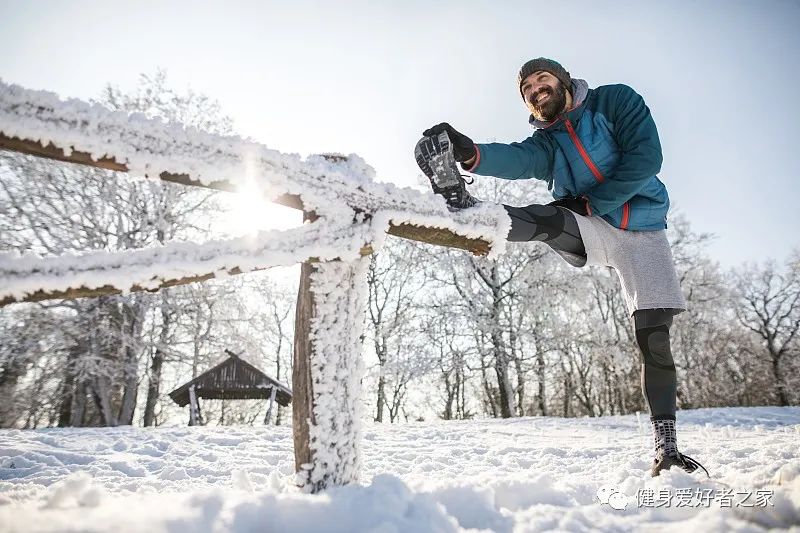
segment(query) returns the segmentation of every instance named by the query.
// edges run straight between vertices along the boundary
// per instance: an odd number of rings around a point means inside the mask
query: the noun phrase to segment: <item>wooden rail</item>
[[[44,146],[39,141],[10,138],[0,132],[0,149],[4,149],[55,160],[79,164],[121,172],[128,172],[127,166],[117,162],[112,158],[103,158],[96,161],[87,153],[75,150],[67,155],[59,148],[51,144]],[[465,237],[446,229],[425,227],[405,224],[391,224],[388,230],[388,234],[398,237],[436,245],[466,250],[476,255],[487,255],[491,244],[484,240]],[[229,192],[236,192],[235,186],[227,181],[216,181],[209,184],[202,183],[185,174],[173,174],[162,171],[158,176],[164,181],[184,185],[194,186]],[[299,210],[304,210],[300,196],[286,194],[270,200],[275,203]]]

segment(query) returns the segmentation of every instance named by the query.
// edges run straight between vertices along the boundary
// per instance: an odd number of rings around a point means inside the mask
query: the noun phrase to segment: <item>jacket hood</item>
[[[589,88],[588,84],[585,80],[572,78],[571,83],[571,93],[573,97],[573,105],[572,109],[579,107],[585,100],[588,94]],[[545,129],[559,119],[551,122],[547,122],[536,120],[533,115],[529,115],[529,122],[535,129]]]

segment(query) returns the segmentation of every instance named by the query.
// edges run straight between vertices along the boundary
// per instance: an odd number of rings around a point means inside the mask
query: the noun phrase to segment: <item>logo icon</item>
[[[616,487],[608,485],[604,485],[597,489],[597,497],[601,504],[606,504],[616,510],[623,510],[627,507],[629,500],[628,496],[624,494]]]

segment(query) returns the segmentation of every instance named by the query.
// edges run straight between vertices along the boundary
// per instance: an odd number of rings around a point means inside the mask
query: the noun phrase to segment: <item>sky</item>
[[[419,174],[412,151],[424,128],[446,120],[477,142],[514,142],[533,133],[515,81],[520,65],[539,55],[557,59],[577,78],[586,79],[591,87],[614,83],[629,84],[645,98],[658,127],[664,153],[661,180],[667,185],[673,206],[688,217],[694,230],[717,235],[707,251],[725,267],[771,258],[782,261],[799,245],[800,212],[796,196],[800,171],[796,131],[800,113],[794,102],[800,82],[800,0],[538,2],[534,1],[340,1],[162,2],[0,1],[0,76],[4,81],[82,99],[97,98],[106,83],[133,89],[140,75],[164,68],[176,89],[191,88],[219,100],[240,134],[283,152],[306,154],[328,152],[357,153],[375,168],[379,180],[416,187]]]

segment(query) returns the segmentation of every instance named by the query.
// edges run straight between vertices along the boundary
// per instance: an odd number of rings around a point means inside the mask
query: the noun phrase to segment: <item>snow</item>
[[[340,487],[311,495],[294,488],[291,427],[214,427],[53,429],[0,431],[0,529],[4,531],[197,531],[220,532],[276,531],[548,531],[765,531],[769,529],[800,531],[800,407],[698,409],[679,412],[679,447],[709,468],[713,478],[676,471],[649,479],[651,436],[647,425],[640,426],[635,415],[571,419],[544,417],[503,420],[444,421],[390,425],[364,425],[362,484]],[[651,489],[657,491],[703,490],[743,492],[772,491],[771,505],[722,507],[716,500],[708,506],[638,507],[635,494]],[[597,490],[604,488],[608,502],[600,503]],[[611,501],[627,503],[623,510],[613,509]]]

